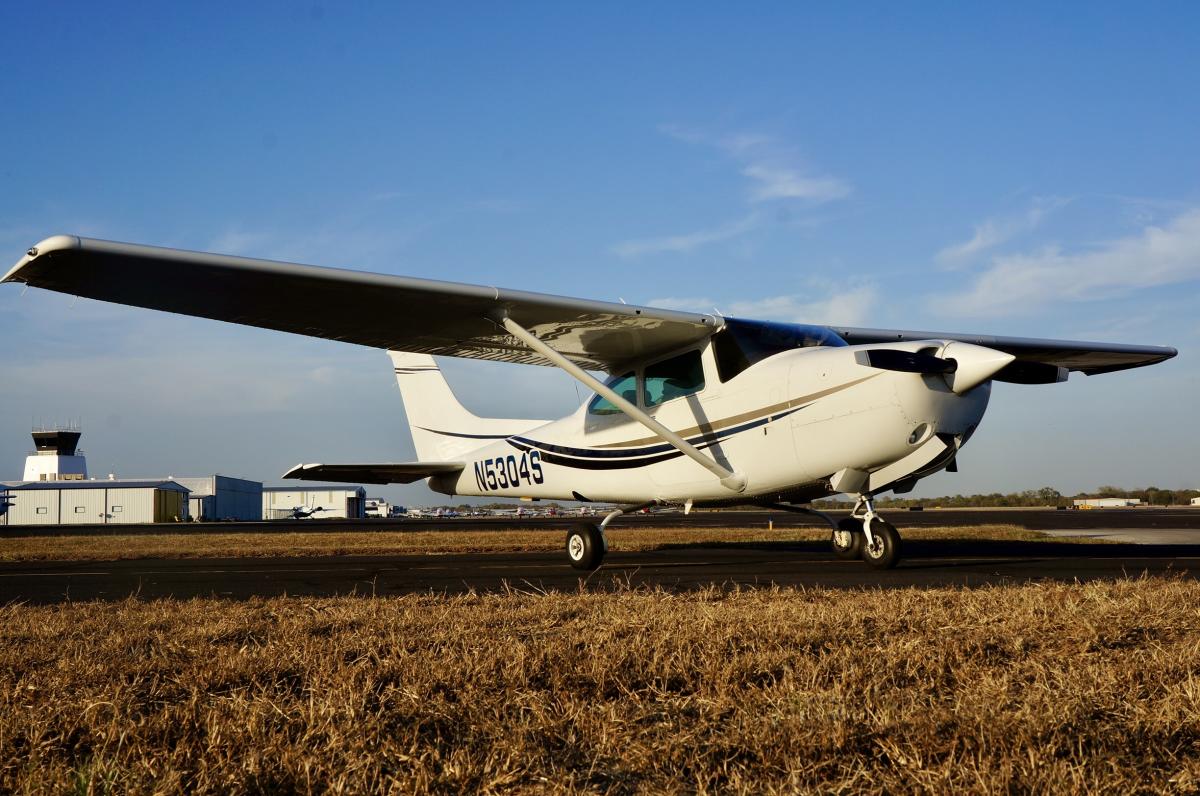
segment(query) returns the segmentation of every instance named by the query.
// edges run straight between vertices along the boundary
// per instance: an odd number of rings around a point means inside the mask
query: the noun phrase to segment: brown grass
[[[388,554],[547,551],[561,550],[565,534],[562,528],[512,531],[333,532],[327,533],[200,533],[145,535],[19,537],[0,539],[0,561],[57,560],[109,560],[147,558],[202,558]],[[792,541],[815,541],[828,539],[829,531],[816,528],[779,528],[770,531],[765,528],[613,529],[608,536],[614,551],[652,550],[680,544],[749,543]],[[1097,541],[1085,538],[1062,539],[1008,525],[983,525],[965,528],[916,528],[903,530],[903,538],[952,540],[975,539],[1085,543]]]
[[[0,607],[0,792],[335,793],[581,792],[1093,793],[1196,792],[1200,775],[1200,584],[1181,578],[1114,582],[896,591],[772,590],[475,595],[442,597],[160,601]]]

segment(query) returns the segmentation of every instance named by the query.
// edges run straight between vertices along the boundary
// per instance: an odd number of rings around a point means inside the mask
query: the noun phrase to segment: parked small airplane
[[[900,534],[874,510],[873,497],[885,491],[904,492],[935,471],[956,469],[956,456],[983,418],[993,381],[1047,384],[1065,381],[1072,370],[1092,375],[1153,364],[1177,355],[1174,348],[765,322],[501,289],[55,235],[31,248],[3,280],[90,298],[360,344],[388,350],[404,402],[419,462],[374,464],[301,464],[284,478],[384,484],[427,480],[431,489],[449,495],[534,498],[618,504],[598,525],[580,521],[567,532],[566,551],[570,565],[587,571],[600,565],[607,547],[604,531],[615,516],[644,507],[753,504],[819,515],[830,523],[833,554],[886,569],[900,560]],[[579,410],[557,421],[478,418],[456,400],[431,354],[560,367],[595,393]],[[836,522],[805,504],[839,492],[857,497],[852,516]],[[608,372],[603,383],[587,371]]]
[[[295,520],[311,518],[317,513],[325,511],[322,507],[309,508],[302,506],[297,506],[290,509],[290,515],[286,518]]]

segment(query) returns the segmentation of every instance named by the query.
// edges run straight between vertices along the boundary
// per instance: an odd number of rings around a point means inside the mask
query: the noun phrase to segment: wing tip
[[[312,468],[321,467],[320,463],[299,463],[291,468],[280,477],[283,479],[302,480],[302,476],[305,471]]]
[[[80,238],[72,235],[61,234],[47,237],[28,249],[25,255],[0,279],[0,283],[27,281],[20,278],[20,272],[28,265],[39,257],[53,252],[77,249],[82,247]]]

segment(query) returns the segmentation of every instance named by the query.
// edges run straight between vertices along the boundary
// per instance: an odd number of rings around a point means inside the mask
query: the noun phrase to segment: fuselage
[[[808,500],[838,492],[836,474],[848,472],[868,475],[863,488],[876,491],[912,475],[923,475],[945,466],[980,421],[988,404],[990,381],[959,395],[951,390],[942,376],[884,370],[862,364],[856,353],[867,346],[812,347],[787,350],[765,358],[723,380],[713,345],[700,347],[701,388],[667,400],[673,382],[659,397],[650,394],[662,385],[653,378],[654,365],[630,369],[631,401],[725,466],[747,477],[745,492],[732,492],[708,471],[620,411],[603,411],[595,398],[569,416],[477,448],[465,456],[466,466],[460,474],[430,479],[432,488],[450,494],[615,502],[716,503],[755,500]],[[930,344],[902,343],[894,348],[918,351]]]

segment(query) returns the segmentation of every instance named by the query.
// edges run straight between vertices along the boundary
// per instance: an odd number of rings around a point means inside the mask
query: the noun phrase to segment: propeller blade
[[[920,352],[913,352],[891,349],[870,349],[858,352],[860,363],[879,369],[903,372],[918,373],[926,375],[951,374],[957,370],[958,364],[954,359],[946,359]]]

